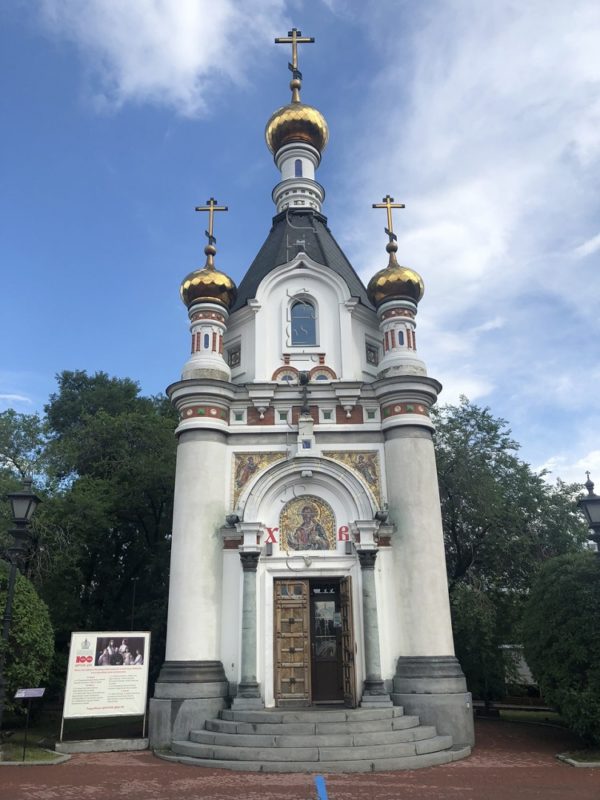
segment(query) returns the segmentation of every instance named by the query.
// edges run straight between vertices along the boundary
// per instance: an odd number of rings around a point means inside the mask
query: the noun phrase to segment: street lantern
[[[5,660],[12,617],[12,611],[18,563],[26,551],[30,541],[29,523],[38,505],[41,501],[32,491],[32,482],[29,478],[23,481],[23,490],[8,494],[15,527],[9,531],[14,541],[13,545],[8,549],[7,553],[10,564],[7,592],[7,596],[2,625],[2,638],[3,646],[0,651],[0,730],[1,732],[6,689],[6,684],[4,674]]]
[[[588,526],[592,531],[587,537],[594,542],[595,542],[598,554],[600,555],[600,497],[594,493],[594,484],[591,480],[589,471],[586,473],[588,481],[584,484],[589,494],[579,499],[578,506],[585,515]]]
[[[42,501],[31,491],[32,483],[31,479],[25,479],[23,482],[23,489],[20,491],[12,492],[7,495],[11,505],[13,520],[17,526],[22,526],[29,523],[38,505]]]

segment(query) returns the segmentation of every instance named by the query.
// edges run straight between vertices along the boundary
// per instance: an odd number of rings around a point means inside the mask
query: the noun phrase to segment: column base
[[[363,692],[360,704],[360,707],[367,708],[373,708],[392,707],[393,703],[389,693],[387,691],[383,680],[371,680],[367,679],[364,683]]]
[[[155,687],[154,697],[150,700],[149,719],[149,744],[151,749],[162,749],[170,747],[172,740],[186,740],[191,730],[202,728],[206,720],[218,717],[221,710],[229,705],[228,700],[229,690],[222,663],[218,661],[166,661],[163,666]]]
[[[407,714],[419,715],[422,724],[435,725],[439,735],[452,735],[454,746],[474,745],[473,711],[471,694],[467,691],[466,682],[458,660],[453,656],[432,656],[428,657],[399,657],[393,684],[392,700],[394,705],[403,706]]]
[[[259,684],[256,682],[240,682],[238,686],[237,694],[232,703],[232,707],[237,710],[256,709],[260,709],[264,708],[264,702],[261,697]]]

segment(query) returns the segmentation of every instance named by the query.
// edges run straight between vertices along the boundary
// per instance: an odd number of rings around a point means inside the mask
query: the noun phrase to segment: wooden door
[[[311,699],[310,674],[310,630],[309,607],[309,579],[275,579],[274,585],[275,671],[275,698],[277,706],[301,706],[310,705]]]
[[[356,707],[355,651],[355,646],[353,626],[351,582],[351,577],[347,577],[340,580],[340,606],[342,629],[342,669],[344,702],[347,707]]]

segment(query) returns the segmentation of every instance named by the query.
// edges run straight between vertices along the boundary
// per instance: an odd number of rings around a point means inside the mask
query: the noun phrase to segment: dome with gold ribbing
[[[196,207],[195,211],[209,211],[209,225],[206,234],[209,242],[205,247],[206,262],[204,267],[193,271],[184,278],[180,288],[180,297],[189,309],[194,303],[203,302],[211,302],[220,305],[229,310],[235,302],[237,295],[237,289],[235,283],[229,276],[215,268],[214,259],[216,252],[216,240],[213,234],[214,216],[214,211],[228,211],[227,206],[218,206],[218,202],[212,196],[204,206]]]
[[[204,268],[195,270],[186,276],[182,282],[180,289],[180,295],[182,300],[188,308],[196,302],[212,302],[222,306],[229,310],[235,302],[237,295],[237,289],[235,283],[227,274],[206,266]]]
[[[310,143],[320,154],[325,149],[329,136],[328,127],[324,117],[315,107],[298,102],[293,102],[275,111],[266,125],[265,136],[268,147],[273,154],[286,144],[297,142]]]
[[[386,268],[379,271],[370,280],[367,289],[368,297],[375,307],[379,307],[384,302],[394,299],[409,299],[417,304],[424,295],[424,284],[420,275],[415,271],[398,263],[395,254],[397,247],[396,242],[389,242],[386,248],[390,254],[389,262]]]

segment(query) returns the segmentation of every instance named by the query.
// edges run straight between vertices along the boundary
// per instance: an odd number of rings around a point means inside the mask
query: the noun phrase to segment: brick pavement
[[[555,753],[578,746],[568,734],[560,729],[480,719],[476,724],[477,745],[471,758],[450,765],[406,772],[327,776],[329,800],[509,800],[600,800],[600,769],[575,769],[556,760]],[[0,767],[0,800],[174,800],[312,800],[315,796],[313,777],[305,774],[273,775],[209,770],[161,761],[147,752],[75,755],[64,765],[29,767]]]

